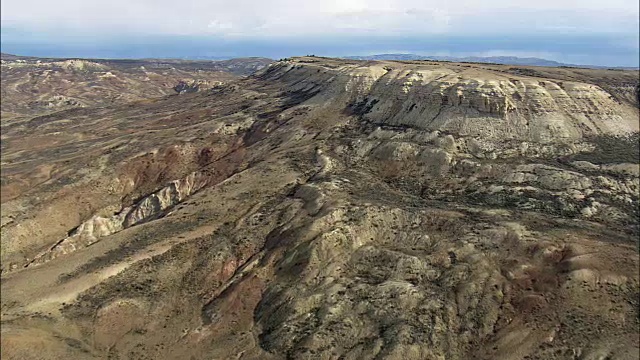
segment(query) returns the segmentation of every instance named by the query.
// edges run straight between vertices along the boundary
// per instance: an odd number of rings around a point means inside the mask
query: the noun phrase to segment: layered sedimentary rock
[[[200,172],[195,172],[182,179],[176,180],[160,190],[145,197],[133,206],[124,208],[114,215],[107,217],[95,215],[88,220],[82,223],[65,238],[56,243],[53,247],[38,255],[25,266],[31,266],[45,262],[95,243],[104,237],[120,231],[128,227],[162,216],[165,211],[178,204],[206,185],[207,179]]]

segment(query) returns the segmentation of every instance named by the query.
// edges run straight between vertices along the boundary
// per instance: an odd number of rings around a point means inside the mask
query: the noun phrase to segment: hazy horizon
[[[254,56],[277,58],[309,54],[335,57],[395,53],[448,56],[505,56],[534,57],[574,64],[637,67],[640,60],[638,1],[612,0],[604,4],[597,1],[559,1],[541,0],[534,3],[492,0],[481,3],[465,0],[445,5],[434,1],[402,0],[358,0],[324,1],[320,4],[309,2],[279,0],[266,3],[253,0],[238,0],[233,2],[192,0],[179,5],[166,1],[139,0],[132,2],[117,0],[105,5],[94,1],[64,0],[53,3],[36,0],[3,0],[2,5],[2,51],[19,55],[61,57],[144,58],[184,58],[204,56],[224,58]]]

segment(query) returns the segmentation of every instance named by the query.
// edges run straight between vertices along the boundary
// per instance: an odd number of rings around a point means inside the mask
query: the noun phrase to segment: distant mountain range
[[[441,61],[462,62],[485,63],[490,63],[510,65],[533,66],[562,67],[596,68],[601,69],[605,68],[620,69],[638,69],[638,67],[613,67],[589,65],[583,65],[569,64],[540,58],[530,57],[525,58],[512,56],[502,56],[480,57],[476,56],[466,57],[440,56],[427,56],[412,54],[377,54],[366,56],[347,56],[343,58],[355,60],[394,60],[403,61],[422,60]]]

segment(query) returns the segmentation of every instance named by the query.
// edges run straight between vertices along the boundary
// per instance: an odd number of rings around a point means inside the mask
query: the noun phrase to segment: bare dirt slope
[[[10,359],[201,359],[638,359],[639,354],[638,163],[638,110],[636,98],[638,72],[533,68],[515,71],[509,66],[423,62],[365,62],[306,57],[282,60],[249,77],[205,91],[121,106],[69,110],[2,125],[2,357]]]

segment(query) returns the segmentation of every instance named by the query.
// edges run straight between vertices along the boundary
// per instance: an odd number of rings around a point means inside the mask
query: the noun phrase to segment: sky
[[[639,5],[637,0],[486,0],[482,1],[460,0],[453,1],[411,0],[230,0],[112,0],[108,1],[84,0],[1,0],[2,51],[37,56],[130,57],[212,57],[263,56],[275,58],[309,54],[329,56],[364,55],[382,53],[412,53],[424,55],[473,56],[503,56],[539,57],[571,63],[617,66],[639,66]]]

